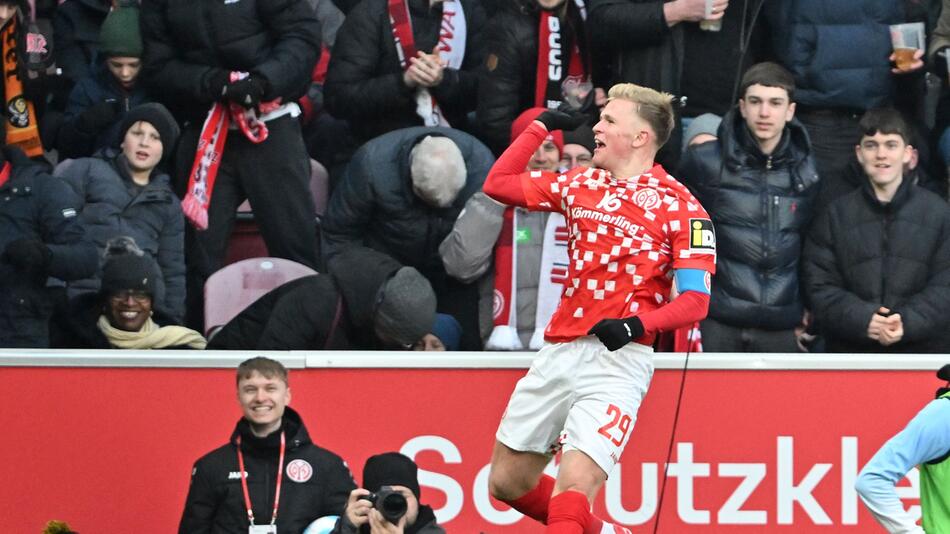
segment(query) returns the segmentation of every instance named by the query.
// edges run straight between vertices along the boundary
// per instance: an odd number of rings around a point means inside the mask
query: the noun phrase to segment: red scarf
[[[515,259],[517,248],[515,236],[516,220],[515,208],[507,208],[504,212],[502,225],[499,237],[496,243],[494,253],[494,273],[495,277],[493,299],[493,329],[485,347],[488,350],[519,350],[524,349],[517,331],[517,310],[513,303],[517,282],[516,263]]]
[[[255,110],[245,108],[237,104],[216,102],[209,111],[201,131],[193,166],[191,170],[186,194],[181,203],[185,217],[199,230],[206,230],[209,224],[208,213],[215,181],[222,157],[231,121],[235,121],[242,133],[253,143],[258,144],[266,140],[269,134],[266,124],[258,118]],[[280,106],[280,98],[259,105],[261,113],[273,111]],[[231,82],[245,78],[249,74],[240,72],[231,72]]]
[[[580,79],[590,79],[586,67],[590,62],[584,60],[578,42],[583,34],[583,30],[576,32],[571,43],[567,43],[563,31],[570,17],[571,4],[568,4],[564,21],[549,11],[542,10],[539,23],[538,55],[534,106],[550,109],[556,109],[563,99],[561,83],[569,77]],[[569,57],[565,62],[564,46],[570,46]],[[566,62],[568,66],[566,72],[563,66]]]

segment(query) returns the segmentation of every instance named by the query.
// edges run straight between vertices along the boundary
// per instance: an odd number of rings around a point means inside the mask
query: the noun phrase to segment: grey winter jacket
[[[86,231],[87,237],[102,253],[108,240],[120,236],[131,236],[140,248],[153,258],[161,272],[162,288],[156,291],[155,306],[176,321],[181,321],[184,315],[185,285],[184,240],[184,220],[179,201],[170,188],[168,175],[154,171],[150,183],[143,187],[134,184],[125,169],[124,156],[114,148],[98,152],[96,157],[76,159],[57,167],[55,174],[64,180],[82,200],[82,207],[78,219]],[[77,295],[84,292],[99,291],[100,273],[93,277],[70,283],[70,295]]]
[[[447,274],[465,283],[479,280],[479,326],[483,342],[491,334],[493,324],[494,256],[494,249],[502,228],[504,211],[506,207],[489,198],[482,192],[478,192],[468,201],[450,233],[440,245],[439,250]],[[544,233],[549,213],[517,209],[517,229],[521,237],[517,244],[516,271],[516,318],[519,337],[526,351],[536,326],[535,321]]]

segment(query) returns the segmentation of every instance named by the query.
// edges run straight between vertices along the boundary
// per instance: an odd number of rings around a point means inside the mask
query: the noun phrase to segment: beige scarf
[[[160,327],[149,318],[139,332],[130,332],[118,329],[112,326],[103,314],[97,322],[97,326],[113,346],[120,349],[160,349],[168,347],[179,347],[187,344],[188,348],[203,350],[208,342],[196,331],[180,326],[172,326]]]

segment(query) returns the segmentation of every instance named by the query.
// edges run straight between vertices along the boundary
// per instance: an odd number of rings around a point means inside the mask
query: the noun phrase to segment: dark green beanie
[[[99,47],[100,53],[106,57],[142,57],[143,47],[139,24],[139,7],[134,3],[123,3],[108,14],[101,27]]]

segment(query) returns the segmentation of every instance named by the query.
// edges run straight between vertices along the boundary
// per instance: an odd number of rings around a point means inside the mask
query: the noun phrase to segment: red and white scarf
[[[447,68],[460,69],[464,60],[467,38],[467,26],[461,0],[442,0],[442,19],[438,44],[432,52],[447,62]],[[391,27],[400,64],[404,71],[410,67],[409,58],[416,57],[417,52],[411,25],[411,20],[407,0],[389,0],[388,5]],[[450,126],[434,97],[428,89],[420,88],[416,91],[417,113],[423,120],[425,126]]]
[[[516,208],[506,208],[503,214],[503,221],[499,237],[495,245],[494,258],[493,327],[485,346],[486,350],[522,350],[523,346],[518,335],[517,322],[517,307],[515,302],[517,278],[517,223]]]
[[[186,194],[181,203],[185,217],[199,230],[206,230],[208,226],[208,211],[216,177],[222,158],[231,121],[234,121],[240,131],[252,142],[256,144],[264,142],[269,134],[266,124],[258,118],[257,110],[245,108],[235,103],[216,102],[210,109],[202,128],[193,165],[189,175],[189,180]],[[260,103],[259,110],[263,115],[281,107],[280,98],[272,101]],[[230,79],[232,83],[248,76],[247,72],[231,72]]]
[[[493,296],[493,329],[485,347],[489,350],[524,350],[518,331],[517,316],[517,267],[518,209],[508,208],[504,211],[502,228],[494,253],[495,286]],[[544,331],[559,303],[568,277],[568,263],[567,244],[569,235],[565,219],[560,213],[550,213],[547,219],[542,245],[538,289],[536,298],[535,329],[529,343],[529,349],[538,350],[544,345]]]
[[[564,47],[569,44],[565,42],[563,29],[566,21],[570,19],[569,5],[564,21],[550,11],[542,10],[539,22],[538,54],[535,97],[534,106],[555,110],[562,101],[562,83],[569,78],[579,80],[589,80],[590,76],[587,67],[590,63],[582,53],[579,43],[584,37],[583,28],[579,28],[570,44],[569,58],[565,61]],[[581,20],[586,20],[586,9],[583,0],[575,0],[574,3],[580,11]],[[564,69],[565,62],[569,67]]]

